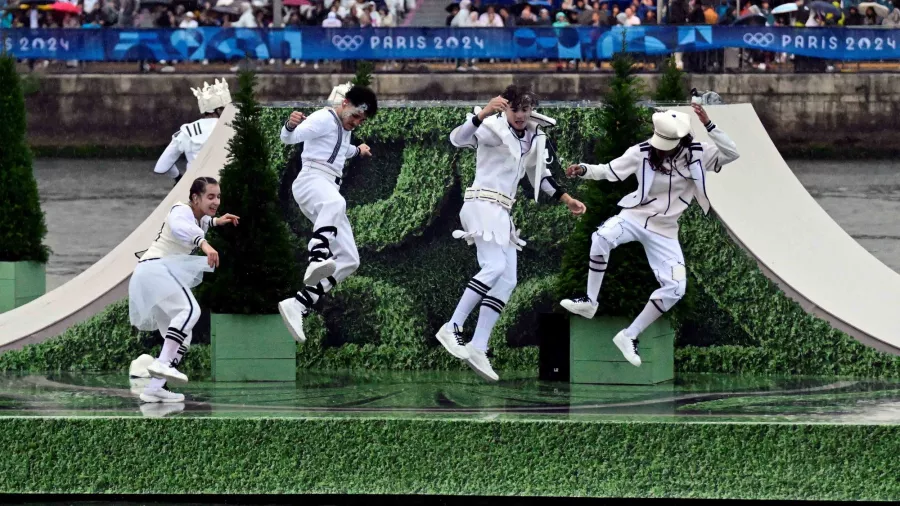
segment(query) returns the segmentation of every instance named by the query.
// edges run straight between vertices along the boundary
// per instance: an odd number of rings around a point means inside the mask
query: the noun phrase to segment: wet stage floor
[[[763,423],[900,424],[900,381],[795,377],[746,377],[719,375],[681,375],[673,382],[654,386],[588,385],[539,381],[528,375],[508,376],[496,384],[487,384],[467,372],[444,372],[367,373],[368,372],[304,372],[294,383],[218,383],[195,378],[188,384],[172,385],[171,390],[185,394],[185,403],[143,405],[137,397],[147,380],[128,379],[127,374],[103,375],[63,373],[1,376],[0,381],[0,417],[172,417],[395,417],[429,419],[616,421]]]

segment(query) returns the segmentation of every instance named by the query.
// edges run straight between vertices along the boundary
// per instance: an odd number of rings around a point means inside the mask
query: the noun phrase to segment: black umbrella
[[[31,6],[35,6],[51,4],[56,3],[57,0],[21,0],[18,5],[20,7],[23,5]]]
[[[737,19],[733,24],[733,26],[765,26],[767,22],[767,17],[761,14],[748,14]]]

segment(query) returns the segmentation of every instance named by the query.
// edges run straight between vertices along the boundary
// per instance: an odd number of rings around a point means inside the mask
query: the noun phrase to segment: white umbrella
[[[771,10],[771,14],[784,14],[797,11],[799,6],[795,3],[791,2],[778,6]]]
[[[869,7],[873,8],[877,16],[885,17],[890,13],[889,8],[885,6],[878,3],[872,2],[863,2],[859,4],[859,12],[864,13]]]

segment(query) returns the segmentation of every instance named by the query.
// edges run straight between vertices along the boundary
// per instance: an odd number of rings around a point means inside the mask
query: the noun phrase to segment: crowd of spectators
[[[808,0],[665,0],[662,13],[657,13],[657,0],[538,0],[522,3],[505,4],[493,2],[485,5],[481,0],[464,0],[447,6],[446,27],[495,27],[538,26],[558,27],[573,26],[633,26],[663,23],[667,24],[730,25],[747,23],[772,26],[823,26],[900,25],[900,8],[886,0],[875,1],[861,13],[858,0],[850,1],[815,2]],[[797,4],[796,10],[776,15],[771,10],[786,4]],[[900,0],[893,1],[900,6]]]
[[[274,18],[271,0],[220,0],[216,2],[192,0],[63,0],[50,4],[37,4],[32,0],[11,1],[0,0],[0,28],[101,28],[105,27],[126,28],[173,28],[214,27],[274,27]],[[415,4],[415,0],[284,0],[283,25],[288,26],[363,27],[398,27]]]

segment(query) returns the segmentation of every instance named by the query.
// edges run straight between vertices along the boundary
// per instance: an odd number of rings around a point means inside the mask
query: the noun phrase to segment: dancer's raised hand
[[[694,111],[703,125],[707,125],[710,121],[708,115],[702,105],[693,102],[692,106]]]
[[[482,110],[478,115],[480,120],[484,120],[488,116],[498,112],[506,111],[509,105],[508,101],[501,96],[497,96],[490,101]]]

